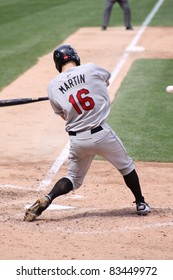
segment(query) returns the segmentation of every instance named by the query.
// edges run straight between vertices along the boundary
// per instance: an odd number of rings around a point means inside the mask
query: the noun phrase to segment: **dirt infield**
[[[110,164],[104,161],[94,161],[85,179],[83,186],[75,192],[56,199],[48,210],[35,222],[29,223],[23,221],[25,208],[39,197],[45,194],[62,175],[66,174],[67,166],[67,161],[65,161],[48,186],[42,187],[41,182],[45,182],[45,177],[48,172],[61,153],[65,145],[68,141],[68,137],[64,130],[64,122],[53,113],[48,101],[20,106],[1,108],[0,166],[1,164],[0,199],[1,206],[0,219],[0,236],[1,260],[70,260],[137,259],[151,259],[155,260],[162,259],[173,259],[173,209],[172,205],[173,197],[172,183],[173,179],[173,163],[149,163],[135,162],[144,194],[151,206],[152,211],[147,217],[140,217],[136,215],[131,193],[125,186],[121,176]],[[83,63],[90,61],[99,64],[112,72],[139,29],[137,27],[132,31],[127,31],[122,28],[110,28],[106,31],[102,31],[98,28],[83,28],[79,30],[65,41],[73,45],[81,55],[81,59]],[[128,59],[116,78],[110,89],[111,100],[134,60],[141,57],[162,58],[173,58],[172,44],[173,38],[173,28],[147,28],[138,43],[144,50],[129,53]],[[47,95],[47,84],[56,74],[52,60],[52,54],[48,54],[39,60],[37,65],[30,69],[0,93],[2,99],[21,97],[35,97]]]

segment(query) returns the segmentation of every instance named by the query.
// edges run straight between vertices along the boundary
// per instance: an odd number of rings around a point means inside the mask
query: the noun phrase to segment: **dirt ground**
[[[67,167],[67,160],[61,163],[61,153],[69,139],[64,129],[64,122],[53,113],[48,101],[38,103],[1,108],[0,112],[1,122],[0,151],[1,156],[0,163],[1,170],[0,193],[0,202],[1,206],[0,217],[0,260],[121,260],[135,259],[144,260],[164,260],[173,259],[173,190],[172,186],[173,178],[173,163],[148,163],[136,162],[136,166],[140,179],[144,196],[151,207],[151,212],[148,216],[142,217],[136,215],[131,192],[126,188],[120,174],[108,163],[104,161],[94,161],[85,179],[83,186],[72,194],[57,198],[49,208],[33,223],[23,222],[24,210],[39,197],[47,193],[58,179],[66,173]],[[144,48],[142,52],[140,48],[130,52],[126,50],[139,30],[138,26],[132,31],[127,31],[122,28],[110,28],[106,31],[102,31],[98,28],[83,28],[79,30],[64,42],[72,44],[80,54],[82,62],[94,62],[106,68],[111,72],[113,71],[123,55],[128,53],[127,59],[110,87],[111,101],[134,60],[142,57],[161,58],[173,58],[173,50],[172,46],[173,38],[173,28],[147,28],[136,46]],[[0,92],[1,99],[46,96],[48,83],[57,73],[54,67],[51,53],[39,59],[37,64]],[[54,173],[51,168],[55,162],[60,168]],[[50,183],[46,184],[46,176],[52,174]]]

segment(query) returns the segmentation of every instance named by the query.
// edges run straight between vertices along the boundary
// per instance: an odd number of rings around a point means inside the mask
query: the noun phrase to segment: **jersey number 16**
[[[83,110],[88,111],[93,109],[95,105],[94,100],[90,97],[85,95],[89,94],[89,91],[86,89],[82,89],[77,92],[76,97],[79,103]],[[82,112],[80,108],[75,100],[74,96],[72,95],[69,96],[69,101],[73,106],[77,112],[78,114],[82,114]]]

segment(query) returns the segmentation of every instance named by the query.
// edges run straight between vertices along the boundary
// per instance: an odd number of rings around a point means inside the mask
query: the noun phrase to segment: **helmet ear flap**
[[[53,58],[55,65],[56,69],[60,72],[62,72],[60,70],[58,61],[60,60],[60,53],[59,52],[55,50],[53,54]]]
[[[58,64],[55,63],[55,66],[58,71],[61,72],[61,71]]]

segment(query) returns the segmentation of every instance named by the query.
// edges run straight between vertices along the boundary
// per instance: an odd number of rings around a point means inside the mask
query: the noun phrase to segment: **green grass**
[[[173,1],[171,0],[165,0],[161,7],[159,11],[155,16],[151,22],[150,25],[153,26],[173,26]]]
[[[149,26],[172,26],[172,19],[173,9],[172,0],[164,0],[163,4],[162,5],[159,10],[150,23]],[[132,17],[134,25],[138,25],[142,17],[143,13],[144,10],[147,15],[151,12],[151,11],[156,3],[158,2],[157,0],[153,1],[154,0],[148,1],[144,1],[138,0],[140,1],[130,0],[129,3],[131,3],[132,15]]]
[[[92,0],[83,1],[79,0],[21,0],[1,0],[0,3],[0,83],[0,89],[13,81],[21,74],[37,62],[39,57],[49,52],[67,38],[71,34],[81,27],[92,26],[101,26],[105,2],[104,1]],[[143,1],[135,0],[129,0],[132,11],[132,21],[134,25],[141,25],[144,20],[156,2],[156,0],[147,0]],[[118,4],[114,5],[111,17],[110,25],[119,26],[123,26],[123,14]],[[172,7],[171,0],[166,0],[167,5],[164,10],[168,11],[168,15],[162,18],[162,12],[159,18],[160,20],[159,25],[164,25],[164,21],[169,19],[172,20],[172,15],[169,11],[169,6]]]
[[[173,96],[166,93],[165,90],[166,86],[173,83],[172,73],[173,65],[173,60],[155,59],[156,60],[146,59],[142,59],[136,61],[133,65],[128,75],[123,82],[112,105],[109,122],[114,129],[123,141],[129,153],[135,160],[144,161],[173,162],[173,102]]]

